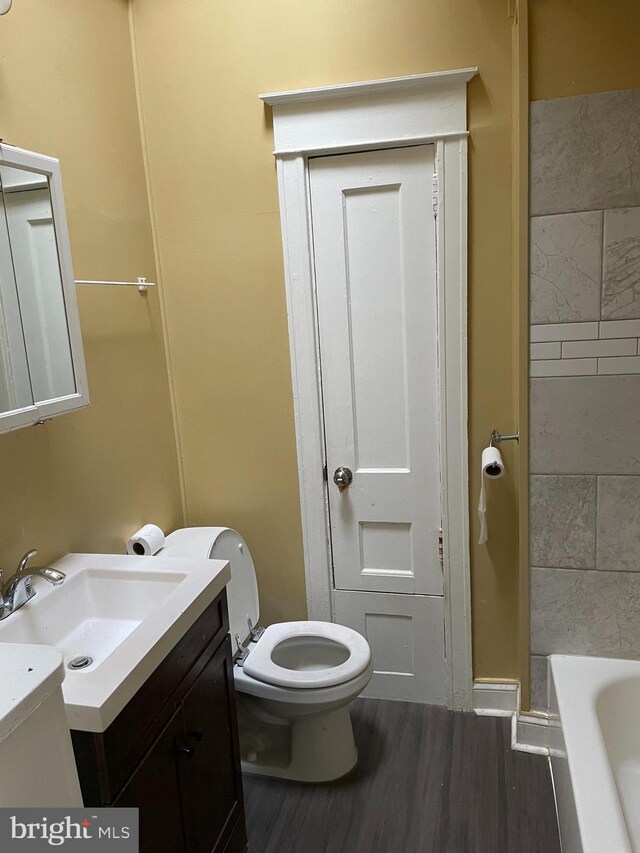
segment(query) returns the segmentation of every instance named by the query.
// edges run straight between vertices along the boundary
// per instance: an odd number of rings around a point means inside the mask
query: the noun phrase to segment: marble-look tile
[[[640,474],[640,375],[620,376],[587,376],[532,379],[530,385],[530,469],[532,474]]]
[[[604,233],[602,291],[602,319],[640,319],[640,207],[604,211]]]
[[[572,213],[532,218],[530,236],[530,323],[576,322],[600,319],[600,307],[602,232],[602,211],[591,211],[584,213]]]
[[[554,653],[596,655],[629,658],[640,657],[640,573],[610,572],[541,568],[531,568],[531,654],[546,655]]]
[[[548,677],[547,672],[548,662],[546,657],[532,655],[530,659],[530,709],[543,712],[548,712]]]
[[[531,214],[539,215],[640,205],[640,88],[533,102],[531,106],[530,167]]]
[[[613,477],[598,477],[597,498],[597,568],[603,570],[640,572],[640,477],[635,476]]]
[[[535,475],[530,477],[530,561],[532,565],[544,567],[558,567],[582,569],[596,568],[596,480],[595,476]]]

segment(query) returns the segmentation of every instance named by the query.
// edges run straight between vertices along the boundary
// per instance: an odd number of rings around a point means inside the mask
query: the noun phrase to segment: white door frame
[[[472,680],[468,484],[467,393],[467,136],[466,93],[468,81],[477,74],[477,68],[456,70],[336,86],[259,95],[272,109],[278,178],[285,274],[308,610],[311,619],[332,621],[332,590],[326,490],[322,474],[325,463],[310,206],[308,160],[310,156],[426,144],[435,144],[438,212],[437,225],[438,346],[440,383],[440,424],[444,534],[444,593],[447,701],[450,709],[472,710]]]

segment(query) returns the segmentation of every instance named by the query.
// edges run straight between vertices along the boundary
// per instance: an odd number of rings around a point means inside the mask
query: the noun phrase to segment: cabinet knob
[[[202,741],[204,734],[204,729],[193,729],[191,730],[187,730],[187,736],[197,741]]]
[[[195,750],[193,747],[181,745],[178,745],[178,751],[187,757],[192,758],[195,752]]]

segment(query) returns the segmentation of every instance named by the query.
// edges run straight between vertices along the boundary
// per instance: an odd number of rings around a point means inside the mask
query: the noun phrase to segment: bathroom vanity
[[[195,853],[235,853],[244,850],[246,845],[236,714],[226,597],[224,589],[171,651],[103,733],[72,730],[72,737],[84,803],[89,806],[134,806],[140,808],[141,850]]]
[[[226,587],[230,580],[229,561],[97,554],[69,554],[54,565],[66,578],[58,587],[34,576],[35,597],[0,623],[0,642],[48,646],[65,663],[62,695],[85,806],[127,806],[140,808],[141,851],[176,853],[240,853],[246,846],[240,763]]]

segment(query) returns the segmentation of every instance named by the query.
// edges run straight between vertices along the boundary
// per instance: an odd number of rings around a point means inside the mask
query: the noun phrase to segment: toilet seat
[[[296,621],[276,624],[268,627],[258,641],[252,645],[251,650],[243,665],[244,673],[258,681],[289,688],[318,689],[342,684],[358,677],[366,670],[370,662],[370,649],[366,639],[357,632],[345,626],[333,623],[310,621]],[[327,659],[337,651],[347,656],[345,660],[334,665],[330,663],[323,667],[315,663],[313,669],[305,668],[304,655],[305,649],[309,644],[304,640],[317,640],[316,648],[322,653],[322,641],[326,641]],[[296,658],[296,640],[300,641],[300,668],[291,668],[278,664],[273,656],[278,657],[278,647],[286,648],[290,657]],[[336,651],[336,645],[343,648]]]
[[[370,681],[373,674],[371,662],[361,675],[345,683],[328,687],[319,687],[315,689],[307,689],[287,688],[261,681],[250,676],[244,671],[244,667],[236,662],[233,669],[234,683],[237,692],[274,703],[285,703],[289,706],[293,704],[300,707],[316,707],[337,702],[350,702],[364,690]]]

